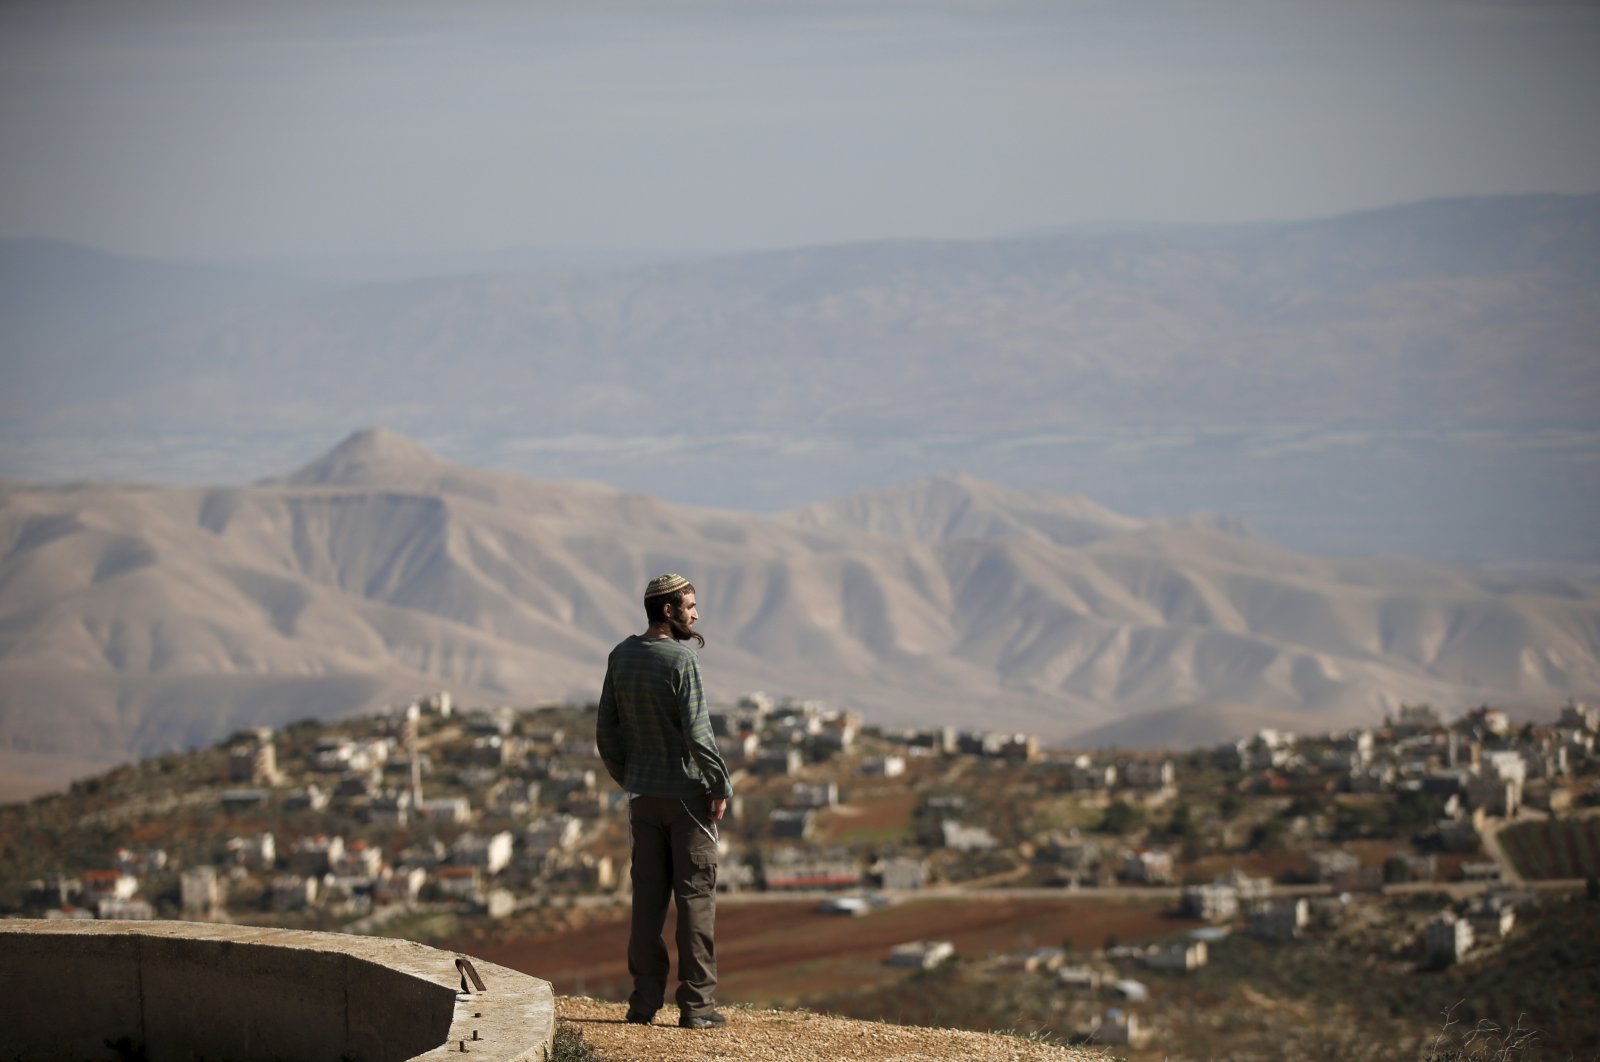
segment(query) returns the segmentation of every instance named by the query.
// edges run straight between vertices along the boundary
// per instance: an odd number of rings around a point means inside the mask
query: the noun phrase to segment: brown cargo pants
[[[676,900],[679,985],[675,996],[682,1016],[700,1016],[711,1010],[717,982],[714,937],[716,868],[718,855],[706,799],[642,796],[629,800],[632,841],[632,918],[627,960],[635,987],[629,1000],[629,1013],[651,1015],[663,1005],[669,972],[669,957],[663,934],[669,896]]]

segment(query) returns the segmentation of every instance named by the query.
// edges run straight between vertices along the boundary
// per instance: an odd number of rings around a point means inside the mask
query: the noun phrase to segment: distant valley
[[[1027,730],[1050,740],[1135,746],[1209,743],[1266,725],[1312,730],[1374,722],[1402,702],[1428,701],[1449,713],[1484,702],[1533,709],[1600,692],[1600,582],[1487,573],[1398,559],[1323,559],[1287,552],[1231,518],[1134,519],[1080,497],[1010,489],[970,478],[938,478],[768,516],[681,506],[596,485],[537,482],[452,464],[393,431],[361,431],[295,474],[246,487],[8,484],[0,488],[0,756],[42,788],[60,771],[218,740],[241,726],[345,715],[446,687],[464,698],[519,704],[594,697],[609,646],[640,624],[639,587],[664,569],[686,572],[700,589],[709,692],[726,700],[752,689],[831,700],[883,725],[941,724]]]
[[[335,439],[356,424],[386,424],[460,462],[545,480],[592,479],[637,493],[715,508],[778,512],[829,497],[956,473],[1024,489],[1088,496],[1121,512],[1154,518],[1212,509],[1242,514],[1277,542],[1303,552],[1600,565],[1595,523],[1600,484],[1600,196],[1510,196],[1429,201],[1322,220],[971,240],[906,240],[642,263],[523,261],[339,284],[231,267],[178,267],[29,242],[0,241],[0,475],[34,481],[84,478],[219,483],[250,481],[309,460],[308,439]]]

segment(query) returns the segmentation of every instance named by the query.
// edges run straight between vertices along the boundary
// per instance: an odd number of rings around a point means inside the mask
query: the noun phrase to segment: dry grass
[[[1492,1022],[1484,1019],[1469,1027],[1463,1027],[1454,1019],[1452,1006],[1445,1014],[1441,1029],[1429,1047],[1425,1062],[1511,1062],[1520,1058],[1536,1044],[1539,1035],[1537,1031],[1524,1028],[1522,1015],[1509,1031]]]
[[[679,1062],[795,1062],[820,1059],[849,1059],[861,1062],[899,1062],[953,1060],[982,1062],[1108,1062],[1109,1057],[1096,1049],[1057,1047],[1023,1036],[908,1027],[825,1016],[806,1012],[723,1007],[730,1024],[719,1030],[689,1031],[677,1028],[671,1005],[658,1014],[656,1024],[641,1027],[624,1022],[625,1005],[578,997],[557,998],[557,1036],[564,1062],[641,1062],[670,1059]]]

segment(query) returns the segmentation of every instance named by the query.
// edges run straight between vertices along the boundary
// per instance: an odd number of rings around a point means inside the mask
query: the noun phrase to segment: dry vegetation
[[[986,1034],[947,1029],[913,1028],[832,1017],[809,1012],[728,1008],[729,1025],[723,1030],[683,1031],[670,1022],[670,1009],[659,1014],[657,1024],[645,1028],[624,1022],[625,1006],[581,997],[560,997],[557,1003],[558,1041],[566,1057],[558,1053],[557,1062],[652,1062],[669,1059],[685,1062],[795,1062],[823,1059],[849,1059],[861,1062],[911,1062],[915,1060],[971,1060],[981,1062],[1102,1062],[1109,1057],[1098,1050],[1051,1045],[1025,1036]]]

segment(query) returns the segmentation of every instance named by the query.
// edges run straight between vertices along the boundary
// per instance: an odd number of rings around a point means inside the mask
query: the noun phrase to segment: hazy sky
[[[0,0],[0,234],[56,237],[151,256],[233,258],[542,246],[725,249],[904,236],[973,236],[1101,220],[1234,220],[1319,215],[1440,195],[1600,190],[1600,4],[1434,0],[1072,0],[1068,2],[611,2],[288,0]]]

